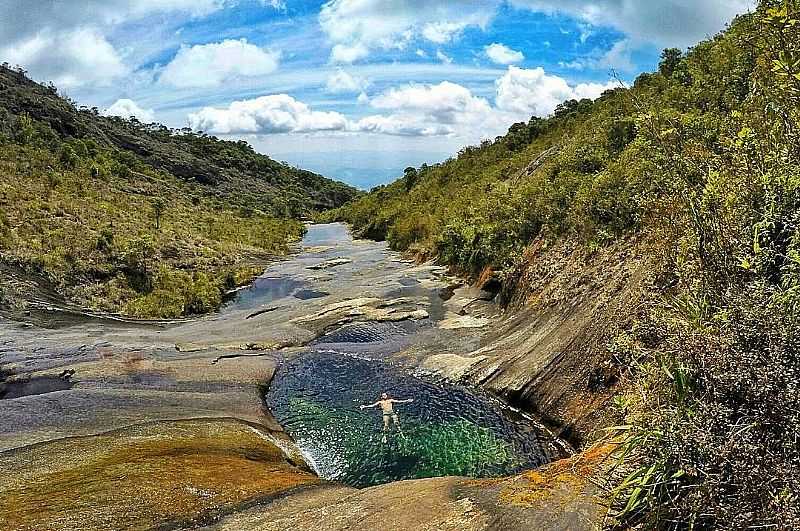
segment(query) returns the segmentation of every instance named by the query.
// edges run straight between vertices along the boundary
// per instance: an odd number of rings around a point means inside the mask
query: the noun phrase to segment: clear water
[[[310,226],[303,239],[302,244],[309,247],[314,246],[320,246],[333,245],[350,240],[351,238],[348,228],[344,225],[339,223],[333,224],[320,224]]]
[[[366,487],[398,480],[453,475],[457,476],[490,477],[511,474],[549,462],[558,451],[532,422],[486,397],[448,383],[431,381],[405,373],[382,362],[362,359],[332,351],[318,351],[302,354],[285,362],[278,371],[265,398],[273,414],[306,453],[322,477],[357,487]],[[374,403],[383,391],[398,399],[413,398],[413,403],[396,405],[402,432],[392,426],[384,442],[382,413],[379,408],[360,410],[358,405]]]
[[[330,295],[330,293],[324,291],[318,290],[307,289],[303,289],[294,293],[293,296],[298,299],[303,300],[309,300],[317,298],[322,298]]]
[[[269,303],[290,296],[307,285],[304,282],[284,276],[259,277],[249,286],[236,292],[235,299],[226,305],[226,309],[239,310],[244,310],[255,309]]]
[[[6,382],[0,381],[0,399],[12,399],[27,396],[45,394],[54,392],[67,390],[72,388],[72,384],[69,380],[53,376],[42,376],[28,379]]]

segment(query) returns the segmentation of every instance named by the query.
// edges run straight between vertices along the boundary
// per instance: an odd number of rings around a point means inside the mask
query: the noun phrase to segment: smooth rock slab
[[[484,530],[520,531],[539,530],[587,531],[599,528],[605,509],[597,500],[598,490],[589,479],[607,462],[611,447],[600,447],[533,471],[509,478],[477,480],[453,477],[402,481],[361,490],[330,486],[314,487],[225,517],[207,529],[233,531],[341,531],[350,530],[373,531],[406,531],[429,530],[473,531]]]
[[[0,519],[4,529],[23,530],[56,529],[144,529],[176,523],[187,524],[225,512],[242,503],[273,496],[300,486],[319,484],[320,480],[312,473],[295,465],[304,463],[299,455],[294,460],[285,456],[281,441],[258,427],[231,419],[207,421],[195,420],[147,424],[95,436],[70,438],[0,453]]]
[[[461,356],[454,354],[437,354],[424,359],[421,366],[424,369],[441,375],[452,380],[460,380],[476,364],[486,359],[486,356],[470,357]]]

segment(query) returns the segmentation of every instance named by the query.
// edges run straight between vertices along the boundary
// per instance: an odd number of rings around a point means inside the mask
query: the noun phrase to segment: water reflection
[[[301,243],[305,246],[316,246],[333,245],[351,241],[352,238],[348,229],[344,224],[336,223],[332,224],[320,224],[310,225]]]
[[[240,310],[245,310],[254,309],[279,299],[290,296],[298,290],[306,285],[305,283],[288,277],[280,276],[272,276],[270,277],[259,277],[249,286],[236,292],[235,299],[226,306],[227,309]]]

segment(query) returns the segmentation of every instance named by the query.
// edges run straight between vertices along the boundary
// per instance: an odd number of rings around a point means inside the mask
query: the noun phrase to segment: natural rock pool
[[[531,420],[487,397],[446,382],[408,374],[384,362],[364,359],[333,351],[318,351],[301,354],[285,362],[278,371],[265,397],[268,406],[282,425],[295,440],[322,477],[357,487],[366,487],[398,480],[444,476],[494,477],[512,474],[550,461],[557,452],[549,440]],[[381,409],[360,410],[358,405],[374,403],[383,391],[398,399],[414,398],[413,403],[395,405],[401,424],[402,434],[392,427],[384,443]]]
[[[321,477],[356,487],[366,487],[399,480],[442,476],[501,477],[544,464],[561,454],[550,435],[532,420],[484,394],[396,365],[395,354],[416,344],[422,334],[434,340],[445,338],[437,325],[445,316],[445,301],[453,294],[439,283],[433,283],[431,271],[407,265],[388,252],[382,244],[355,242],[343,224],[310,226],[302,246],[317,251],[278,264],[248,288],[239,291],[223,312],[250,311],[247,320],[264,315],[277,316],[301,302],[340,296],[345,289],[356,287],[351,294],[423,305],[427,319],[384,322],[365,320],[348,321],[347,315],[361,315],[361,310],[344,313],[345,320],[324,327],[324,334],[306,344],[306,351],[286,353],[263,398],[267,407],[297,443]],[[385,442],[380,408],[361,410],[358,406],[375,402],[383,391],[398,399],[414,398],[413,403],[396,406],[403,433],[392,426]]]

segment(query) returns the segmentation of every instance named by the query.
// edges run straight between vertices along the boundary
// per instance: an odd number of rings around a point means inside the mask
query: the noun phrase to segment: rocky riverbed
[[[530,417],[506,407],[485,393],[458,384],[493,362],[484,352],[497,353],[487,342],[500,317],[489,293],[464,286],[439,266],[407,261],[381,243],[353,240],[343,225],[313,225],[297,254],[270,267],[251,287],[241,291],[216,315],[178,323],[127,323],[101,317],[51,320],[62,326],[42,328],[32,323],[0,321],[0,366],[6,375],[0,394],[0,519],[11,529],[221,528],[232,529],[345,529],[360,521],[364,529],[592,528],[602,513],[593,485],[585,479],[605,454],[570,456],[570,449]],[[356,408],[380,390],[413,395],[418,403],[401,414],[410,428],[382,447],[379,423]],[[353,454],[380,462],[385,473],[361,483],[336,473],[356,465]],[[469,479],[464,476],[508,476],[504,479]],[[537,473],[528,470],[550,461],[555,461]]]

